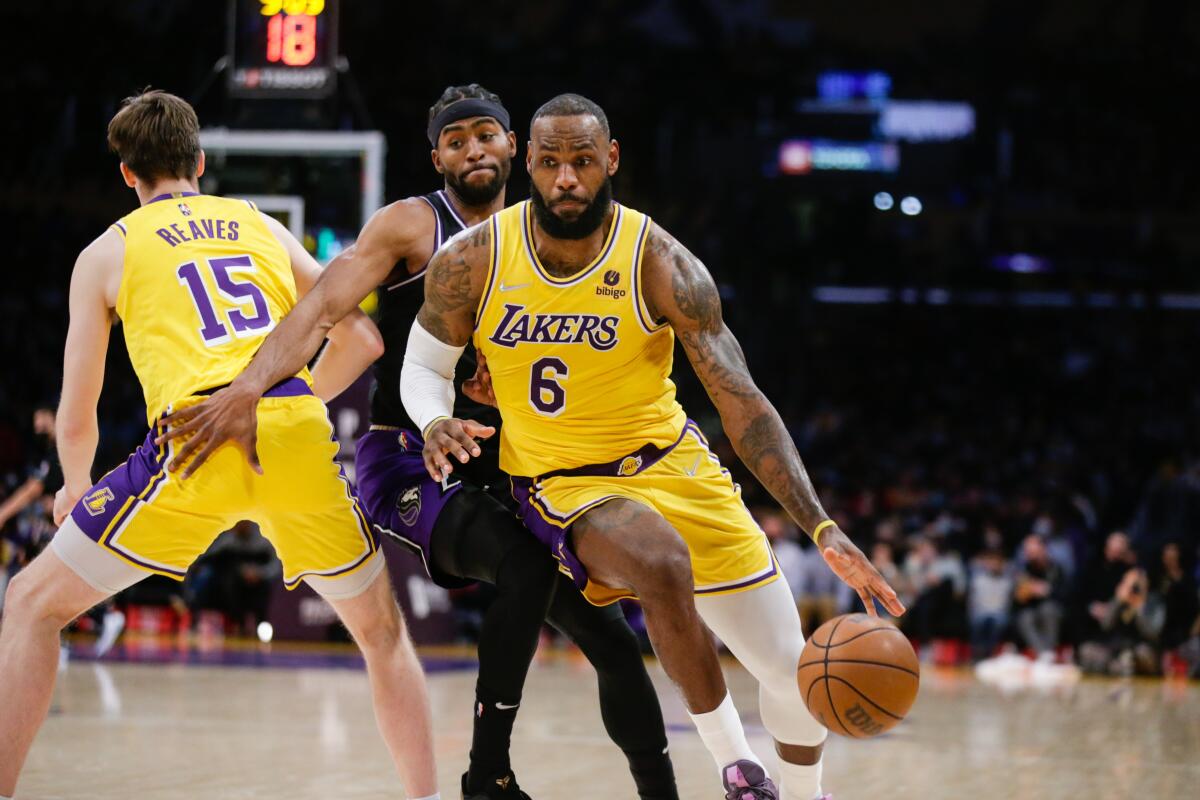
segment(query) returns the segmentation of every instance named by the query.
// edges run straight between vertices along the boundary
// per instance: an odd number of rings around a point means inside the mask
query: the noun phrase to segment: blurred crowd
[[[476,80],[501,94],[512,112],[522,150],[526,120],[538,104],[560,90],[583,91],[605,106],[623,151],[615,196],[650,213],[709,265],[756,379],[782,412],[829,510],[902,592],[910,610],[902,622],[919,643],[965,642],[977,658],[1007,644],[1103,671],[1157,671],[1196,661],[1196,574],[1200,511],[1200,383],[1190,359],[1200,328],[1195,310],[1158,311],[1152,304],[1044,310],[922,305],[841,306],[816,303],[812,288],[827,284],[1083,291],[1145,296],[1197,290],[1194,192],[1187,180],[1195,156],[1171,93],[1151,91],[1197,71],[1185,4],[1151,3],[1121,11],[1069,0],[1017,4],[973,0],[925,14],[882,6],[867,14],[766,3],[603,0],[586,12],[559,3],[482,6],[466,31],[450,7],[372,2],[342,4],[343,91],[325,106],[231,102],[208,71],[227,41],[207,4],[135,1],[104,9],[48,0],[95,48],[48,61],[34,36],[14,42],[14,73],[2,91],[17,114],[0,125],[26,147],[0,166],[0,205],[11,228],[0,316],[0,502],[5,502],[0,563],[14,569],[45,543],[52,483],[43,417],[57,401],[70,269],[78,251],[136,203],[104,149],[104,128],[120,98],[150,83],[194,99],[205,124],[249,127],[376,128],[388,134],[388,199],[436,188],[423,131],[426,108],[445,85]],[[868,139],[872,132],[800,112],[822,69],[886,70],[896,98],[969,101],[976,109],[976,135],[950,148],[905,147],[900,175],[781,178],[770,174],[780,140],[797,135]],[[676,375],[683,403],[716,443],[776,546],[809,625],[852,605],[806,543],[716,435],[720,423],[680,355]],[[252,623],[265,601],[255,581],[272,579],[252,529],[223,536],[235,548],[199,566],[184,588],[162,585],[160,601],[185,607],[220,606]],[[145,435],[144,407],[116,328],[101,403],[98,475]],[[378,30],[455,30],[458,54],[445,60],[443,36],[417,37],[407,45],[406,67],[378,43]],[[870,198],[884,189],[920,194],[926,210],[917,218],[878,212]],[[994,269],[995,257],[1016,252],[1043,258],[1052,271],[1028,276]],[[509,189],[512,201],[526,196],[519,162]],[[126,46],[130,29],[146,33],[134,49]]]

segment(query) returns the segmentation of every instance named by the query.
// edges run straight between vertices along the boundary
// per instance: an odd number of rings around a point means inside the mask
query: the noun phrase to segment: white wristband
[[[427,331],[418,321],[414,321],[409,336],[401,373],[400,388],[401,399],[407,413],[422,433],[429,424],[438,418],[453,416],[455,393],[453,381],[456,365],[466,346],[454,347],[441,341]]]

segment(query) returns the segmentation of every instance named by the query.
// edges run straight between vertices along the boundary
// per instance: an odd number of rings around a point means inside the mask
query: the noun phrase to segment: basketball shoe
[[[761,765],[749,760],[740,760],[723,768],[722,772],[724,787],[726,791],[726,800],[779,800],[778,790]]]
[[[462,796],[463,800],[532,800],[529,796],[519,788],[514,775],[511,771],[487,782],[485,790],[470,792],[467,785],[468,774],[464,772],[461,782]]]

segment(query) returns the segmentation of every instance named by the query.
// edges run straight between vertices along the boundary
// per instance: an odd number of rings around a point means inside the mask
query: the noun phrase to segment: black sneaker
[[[520,789],[514,774],[510,771],[496,778],[489,780],[484,789],[473,793],[468,790],[467,781],[468,773],[463,774],[461,781],[462,796],[463,800],[532,800],[529,796]]]

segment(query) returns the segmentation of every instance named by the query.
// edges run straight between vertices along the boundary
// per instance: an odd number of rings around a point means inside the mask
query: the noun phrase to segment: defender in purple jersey
[[[444,178],[443,190],[395,202],[373,215],[356,242],[328,266],[310,304],[302,305],[280,323],[281,333],[270,335],[249,369],[228,389],[177,420],[185,431],[196,430],[195,446],[253,432],[228,426],[230,420],[252,420],[254,399],[268,386],[259,380],[290,362],[306,363],[318,346],[316,318],[326,313],[340,318],[378,287],[380,325],[386,352],[376,363],[370,430],[358,443],[356,470],[360,497],[378,530],[420,555],[433,581],[447,587],[480,580],[496,585],[497,597],[486,614],[479,644],[480,670],[473,707],[474,727],[469,770],[463,777],[463,798],[523,798],[508,761],[509,738],[542,622],[547,620],[577,643],[598,672],[602,717],[609,735],[625,754],[642,800],[676,800],[677,795],[661,710],[634,635],[617,607],[599,608],[586,602],[567,576],[560,575],[545,548],[517,521],[507,476],[499,470],[497,436],[477,443],[471,460],[447,483],[433,482],[424,467],[422,435],[400,400],[400,373],[412,323],[425,297],[425,265],[449,237],[501,210],[517,141],[499,97],[474,84],[448,88],[430,110],[428,129],[434,167]],[[473,434],[493,432],[501,425],[497,410],[467,397],[476,373],[475,352],[469,347],[455,368],[455,416],[478,421]]]

